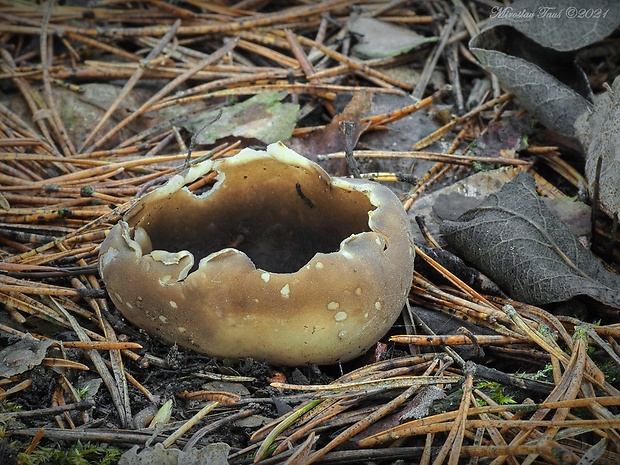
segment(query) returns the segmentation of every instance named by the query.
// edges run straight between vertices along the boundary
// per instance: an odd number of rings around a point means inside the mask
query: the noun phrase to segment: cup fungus
[[[277,142],[263,151],[246,149],[229,158],[203,162],[170,179],[167,184],[143,196],[110,231],[100,249],[100,271],[112,301],[126,318],[137,326],[168,341],[219,358],[250,357],[280,365],[329,364],[358,357],[387,332],[400,313],[409,291],[413,270],[413,245],[409,222],[399,200],[386,186],[357,179],[332,178],[319,166]],[[185,187],[211,170],[217,173],[214,186],[202,193],[193,193]]]

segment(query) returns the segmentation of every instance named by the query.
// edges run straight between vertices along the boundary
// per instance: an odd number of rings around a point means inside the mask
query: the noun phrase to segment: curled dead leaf
[[[612,307],[620,308],[620,277],[606,270],[603,265],[589,250],[585,249],[564,223],[554,216],[537,193],[533,175],[523,171],[496,194],[491,194],[482,204],[466,212],[456,221],[444,221],[440,228],[443,238],[464,258],[490,277],[514,299],[533,304],[543,304],[568,300],[579,295],[586,295]]]

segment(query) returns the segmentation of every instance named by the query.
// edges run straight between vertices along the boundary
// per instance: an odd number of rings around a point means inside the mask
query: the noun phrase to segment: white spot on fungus
[[[347,319],[348,315],[346,312],[342,311],[341,311],[339,312],[338,312],[334,315],[334,319],[338,322],[339,322],[343,321]]]
[[[324,264],[320,261],[315,264],[316,269],[317,269],[321,270],[324,269]]]
[[[327,304],[327,309],[330,310],[335,310],[339,308],[339,303],[337,302],[332,301]]]
[[[349,259],[353,259],[354,257],[355,256],[351,253],[347,251],[343,251],[342,253],[345,258]]]
[[[118,293],[115,292],[114,295],[117,300],[122,303],[123,301],[121,297]]]
[[[127,308],[132,309],[133,307],[131,303],[127,302],[126,304]]]
[[[281,290],[280,292],[282,296],[282,297],[287,298],[290,296],[290,288],[289,284],[286,284]]]
[[[263,272],[261,275],[261,279],[266,283],[268,283],[270,279],[270,274],[267,272]]]
[[[178,306],[176,302],[171,300],[169,303],[171,307],[176,309],[177,307],[178,309]]]
[[[377,310],[381,310],[381,309],[383,305],[381,301],[376,301],[375,303],[375,307]]]
[[[362,294],[362,290],[359,286],[357,289],[356,287],[355,293],[357,296],[361,296]]]
[[[345,330],[338,332],[338,337],[341,339],[345,338],[347,334],[347,331],[343,331]]]
[[[363,315],[365,319],[367,319],[369,314],[367,311],[366,313],[363,314],[365,315]]]
[[[188,330],[184,327],[179,327],[177,328],[178,332],[182,333],[186,333],[187,331]]]
[[[167,324],[168,322],[168,320],[165,316],[161,315],[160,314],[159,319],[162,323]]]
[[[379,237],[375,237],[375,241],[378,245],[382,245],[382,242]]]

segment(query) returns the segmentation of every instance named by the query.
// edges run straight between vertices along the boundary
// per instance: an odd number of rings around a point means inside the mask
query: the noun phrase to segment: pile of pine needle
[[[336,114],[337,94],[417,94],[417,104],[357,120],[363,131],[389,131],[389,124],[415,112],[434,108],[447,94],[428,85],[433,72],[445,73],[457,101],[463,101],[463,82],[485,75],[467,50],[466,15],[454,15],[451,2],[379,2],[343,0],[316,2],[239,1],[99,1],[94,7],[75,2],[0,1],[0,303],[0,342],[4,348],[0,378],[2,453],[20,452],[24,464],[41,450],[72,448],[74,443],[113,444],[123,449],[160,443],[166,448],[200,449],[213,442],[229,442],[228,463],[417,463],[620,463],[620,395],[615,378],[620,368],[620,325],[587,323],[574,316],[555,316],[542,308],[485,294],[469,286],[418,248],[416,258],[436,271],[431,278],[416,270],[407,307],[388,339],[377,345],[377,355],[337,369],[308,368],[284,369],[250,361],[229,364],[201,357],[202,369],[187,352],[180,358],[192,366],[184,371],[170,348],[127,324],[109,300],[98,273],[98,250],[108,231],[141,195],[186,167],[186,161],[230,156],[250,142],[228,137],[208,147],[191,147],[191,135],[183,128],[188,108],[207,110],[269,91],[282,91],[301,106],[302,115],[319,114],[311,123],[297,124],[292,137],[302,138],[327,127]],[[428,188],[449,174],[487,160],[453,154],[460,145],[482,133],[490,120],[518,107],[508,94],[499,94],[447,123],[405,154],[413,159],[434,160],[434,166],[401,196],[407,211]],[[437,36],[439,40],[394,57],[363,60],[351,57],[347,20],[356,13]],[[114,84],[117,93],[93,117],[68,111],[91,84]],[[472,329],[437,336],[411,308],[418,307],[468,322]],[[164,387],[157,370],[194,376],[195,382]],[[403,64],[422,71],[416,84],[395,76],[389,69]],[[444,154],[419,151],[442,136],[451,143]],[[577,173],[574,167],[549,163],[547,169],[566,177]],[[469,17],[488,18],[488,6],[472,2]],[[529,159],[494,160],[521,169],[533,166]],[[223,383],[224,389],[200,389],[205,378]],[[542,147],[538,153],[555,161],[558,147]],[[389,182],[403,179],[396,172],[372,176]],[[456,67],[438,65],[439,57],[451,57]],[[460,356],[463,345],[473,350],[469,361]],[[476,334],[475,327],[491,328],[495,334]],[[225,386],[246,386],[246,390],[234,393]]]

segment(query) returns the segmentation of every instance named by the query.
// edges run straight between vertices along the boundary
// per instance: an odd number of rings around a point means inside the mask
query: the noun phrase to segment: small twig
[[[201,391],[195,391],[191,392],[185,391],[179,394],[178,397],[185,400],[203,400],[216,401],[223,404],[230,405],[234,404],[240,400],[240,396],[236,394],[229,392],[223,391],[203,390]]]
[[[133,349],[141,349],[142,347],[140,344],[132,342],[104,342],[90,341],[86,342],[80,341],[58,341],[58,345],[61,345],[66,348],[70,348],[103,350],[110,350]]]
[[[517,327],[532,339],[537,344],[563,363],[568,366],[570,360],[568,355],[562,351],[555,341],[551,341],[549,338],[545,338],[540,332],[534,330],[530,325],[525,322],[512,305],[507,304],[503,308],[504,312],[510,317]],[[605,377],[601,370],[595,365],[590,365],[585,373],[588,380],[598,385],[605,383]]]
[[[447,166],[442,162],[438,162],[422,177],[410,192],[407,199],[403,204],[403,208],[408,212],[416,199],[420,197],[429,186],[434,182],[442,178],[446,174],[452,170],[453,166]],[[461,143],[467,135],[470,124],[468,124],[459,131],[447,151],[448,154],[452,154],[457,150]]]
[[[72,430],[56,428],[45,428],[45,438],[63,441],[101,442],[108,443],[131,444],[145,445],[153,435],[152,431],[148,430],[140,431],[116,428],[112,429],[78,429]],[[39,432],[39,428],[24,429],[6,430],[12,436],[34,436]],[[162,440],[162,435],[157,435],[156,439]]]
[[[362,72],[368,75],[382,80],[387,83],[404,90],[411,90],[412,86],[405,82],[394,79],[383,73],[374,69],[359,61],[353,59],[341,53],[336,52],[325,46],[303,36],[298,36],[298,39],[303,45],[307,45],[316,48],[328,56],[347,65],[353,70]]]
[[[354,436],[364,430],[377,421],[394,411],[416,393],[420,386],[411,386],[402,393],[390,401],[380,407],[374,412],[346,429],[333,439],[325,446],[310,456],[309,460],[305,463],[308,465],[315,462],[329,452],[341,444],[349,440]]]
[[[167,84],[147,101],[99,139],[97,142],[84,151],[91,152],[100,147],[113,136],[129,123],[150,109],[156,102],[176,88],[205,67],[220,60],[224,56],[232,50],[236,45],[238,40],[230,40],[222,47],[212,54],[206,59],[201,61],[171,81]],[[120,145],[121,148],[125,146],[126,142]]]
[[[473,385],[474,376],[476,372],[476,368],[472,361],[468,361],[463,370],[465,377],[462,392],[462,396],[458,412],[452,427],[444,444],[435,459],[432,465],[441,465],[449,453],[448,465],[457,465],[460,457],[460,453],[463,443],[465,437],[466,423],[471,402],[470,401]]]
[[[474,162],[518,166],[516,165],[528,166],[533,165],[532,161],[514,158],[488,157],[483,157],[434,152],[416,151],[391,151],[359,150],[353,152],[354,158],[405,158],[427,160],[469,166]],[[325,160],[346,158],[346,152],[336,152],[329,154],[322,154],[317,156],[318,160]]]
[[[491,108],[497,104],[505,102],[511,98],[511,94],[505,94],[495,99],[491,100],[469,112],[461,117],[454,120],[435,131],[418,142],[413,147],[414,150],[422,150],[437,140],[448,131],[482,112]]]
[[[219,402],[208,402],[204,407],[191,418],[187,421],[179,428],[168,437],[162,444],[166,448],[172,446],[176,441],[200,421],[205,416],[220,404]]]
[[[191,450],[195,447],[199,440],[207,434],[227,424],[229,424],[237,420],[251,416],[255,412],[250,409],[244,409],[211,423],[205,426],[193,434],[192,436],[185,445],[183,449],[186,452]]]
[[[390,337],[389,341],[407,344],[412,344],[426,346],[455,345],[473,345],[472,339],[466,335],[396,335]],[[510,337],[501,335],[478,335],[474,338],[479,345],[500,344],[510,344],[523,343],[527,339]]]
[[[95,406],[95,401],[91,399],[80,402],[62,405],[61,406],[25,411],[23,410],[11,412],[6,412],[0,413],[0,417],[4,420],[11,418],[23,418],[43,416],[50,415],[54,415],[75,410],[87,410]]]
[[[120,418],[121,424],[126,427],[131,425],[131,412],[125,402],[128,397],[125,393],[120,390],[118,385],[114,381],[108,370],[100,353],[95,350],[89,350],[88,353],[90,358],[96,367],[111,395],[113,403],[116,408]],[[59,304],[54,299],[50,297],[50,301],[54,304],[56,308],[67,320],[81,341],[89,343],[90,339],[84,330],[79,324],[76,319]]]
[[[297,429],[293,434],[283,439],[271,454],[275,456],[282,453],[293,443],[307,436],[311,430],[319,427],[332,419],[342,416],[351,405],[346,403],[346,399],[328,399],[317,408],[313,410],[298,421],[306,423]],[[291,425],[293,428],[295,425]]]
[[[620,214],[620,212],[616,212],[613,216],[612,223],[612,227],[610,233],[610,239],[606,245],[605,248],[606,255],[608,256],[612,255],[613,250],[618,240],[618,229]]]
[[[435,50],[431,60],[427,62],[416,86],[412,94],[413,97],[419,100],[422,97],[441,54],[442,54],[452,31],[460,15],[460,7],[455,7],[442,32],[442,38]]]
[[[118,107],[125,99],[141,78],[144,71],[149,65],[149,62],[157,58],[170,41],[172,40],[181,24],[181,20],[177,19],[167,32],[163,36],[144,59],[129,80],[125,83],[118,96],[99,120],[95,126],[88,135],[80,148],[80,152],[91,143],[103,125],[107,122],[110,117]]]
[[[353,154],[353,152],[355,141],[355,129],[356,123],[351,121],[341,121],[341,129],[343,130],[345,137],[345,158],[351,172],[354,178],[361,178],[361,172],[358,163]]]
[[[320,82],[314,76],[315,72],[314,67],[301,47],[294,33],[290,29],[286,29],[285,33],[291,49],[300,66],[309,82]]]
[[[454,285],[471,296],[474,302],[484,305],[493,310],[497,310],[495,306],[482,295],[457,277],[439,263],[434,260],[421,249],[416,246],[416,254],[423,258],[427,263],[440,273]]]
[[[40,53],[42,72],[44,90],[47,104],[53,120],[55,129],[57,130],[59,141],[66,156],[70,156],[75,155],[76,151],[69,137],[63,122],[58,113],[53,96],[49,73],[48,52],[48,39],[48,31],[51,14],[54,4],[54,0],[48,0],[41,28],[40,47]]]
[[[322,398],[317,400],[313,400],[307,403],[301,408],[299,408],[290,414],[271,431],[264,440],[255,454],[254,463],[257,463],[268,454],[268,450],[279,435],[282,432],[303,415],[323,402]]]
[[[600,194],[599,190],[600,186],[600,178],[602,166],[603,158],[601,154],[597,160],[595,173],[595,177],[590,188],[591,210],[591,227],[592,235],[591,239],[594,243],[596,234],[596,220],[599,214],[600,204]]]
[[[271,383],[271,386],[280,389],[286,389],[308,391],[335,391],[333,392],[346,391],[356,392],[374,388],[389,389],[396,389],[406,387],[415,386],[419,387],[428,385],[453,383],[461,380],[461,377],[456,376],[452,377],[424,376],[401,376],[375,380],[366,380],[343,383],[337,383],[326,385],[299,385],[277,382]]]
[[[219,120],[223,113],[221,108],[214,117],[206,122],[196,131],[194,133],[191,137],[190,144],[188,148],[188,152],[184,162],[183,169],[189,168],[191,160],[192,151],[196,144],[196,141],[199,136],[206,128],[214,123]]]

